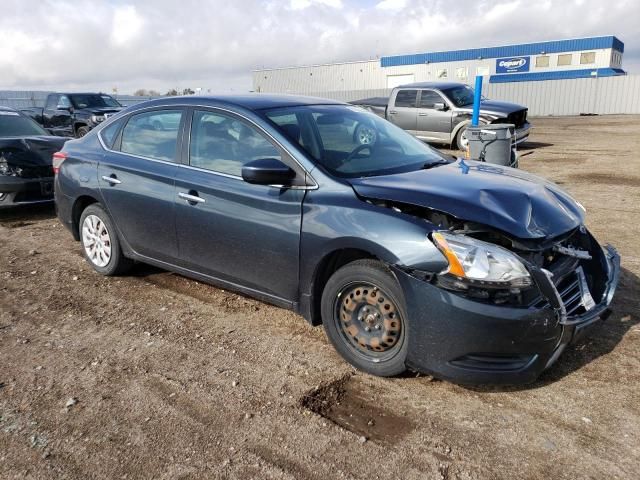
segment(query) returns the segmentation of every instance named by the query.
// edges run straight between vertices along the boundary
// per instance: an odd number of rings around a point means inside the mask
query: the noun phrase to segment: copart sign
[[[524,72],[528,72],[530,68],[530,57],[526,56],[522,57],[516,57],[502,58],[496,59],[496,73],[507,73]]]

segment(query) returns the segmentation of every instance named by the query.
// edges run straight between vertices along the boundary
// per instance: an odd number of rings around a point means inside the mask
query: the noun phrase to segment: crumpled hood
[[[490,113],[498,114],[506,116],[511,113],[526,109],[526,107],[524,106],[512,103],[492,100],[482,100],[480,106],[480,112],[485,113],[492,114]],[[474,106],[470,105],[463,107],[457,108],[458,111],[472,112]]]
[[[444,212],[457,218],[487,225],[520,239],[533,239],[556,236],[580,226],[584,219],[584,211],[573,198],[556,185],[541,178],[520,170],[473,161],[460,160],[449,164],[407,173],[349,180],[354,189],[360,196],[375,199],[402,202]]]
[[[46,167],[48,170],[52,165],[52,154],[61,149],[68,138],[53,136],[33,136],[29,137],[18,137],[0,138],[0,158],[4,158],[9,166],[27,169]]]

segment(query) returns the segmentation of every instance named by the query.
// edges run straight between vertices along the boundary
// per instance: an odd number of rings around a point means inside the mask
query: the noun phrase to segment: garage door
[[[401,85],[403,85],[415,82],[415,74],[403,74],[399,75],[387,75],[387,88],[391,89]]]

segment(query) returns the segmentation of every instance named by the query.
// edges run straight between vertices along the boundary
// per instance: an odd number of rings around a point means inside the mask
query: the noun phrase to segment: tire
[[[330,278],[324,288],[321,301],[321,309],[323,325],[328,338],[341,356],[354,367],[373,375],[385,377],[398,375],[406,370],[405,363],[408,351],[406,312],[403,293],[396,279],[381,261],[367,259],[354,261],[338,269]]]
[[[377,141],[377,134],[376,130],[369,126],[364,124],[360,123],[356,128],[354,132],[354,142],[360,145],[374,145]]]
[[[457,132],[455,140],[455,144],[458,150],[465,151],[467,150],[468,146],[468,141],[466,138],[467,126],[464,126]]]
[[[99,273],[106,276],[113,276],[125,273],[132,266],[132,261],[124,257],[113,223],[106,211],[99,204],[92,204],[83,211],[79,224],[79,233],[84,257],[93,268]],[[92,241],[98,239],[98,243]]]
[[[77,128],[76,133],[76,138],[80,138],[86,135],[90,131],[89,127],[85,126],[80,126],[82,127]]]

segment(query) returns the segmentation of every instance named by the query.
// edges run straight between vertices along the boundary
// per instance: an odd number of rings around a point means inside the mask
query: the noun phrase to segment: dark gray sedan
[[[392,124],[359,108],[327,100],[286,96],[249,96],[168,98],[139,104],[122,112],[81,139],[68,142],[54,158],[57,213],[81,245],[85,258],[96,271],[105,275],[123,274],[134,261],[145,262],[249,295],[298,312],[313,325],[322,324],[337,351],[357,368],[381,376],[396,375],[409,368],[465,383],[529,383],[556,360],[565,347],[606,316],[619,276],[619,257],[612,247],[602,248],[584,226],[584,209],[558,186],[518,170],[473,162],[453,161]],[[351,126],[364,123],[375,135],[375,142],[364,145],[354,139]]]

